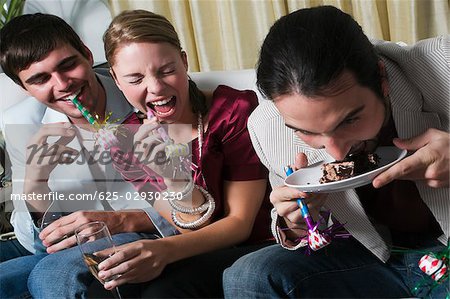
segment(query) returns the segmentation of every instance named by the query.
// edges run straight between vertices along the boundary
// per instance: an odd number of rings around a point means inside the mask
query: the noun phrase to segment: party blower
[[[331,238],[328,234],[320,232],[317,224],[315,224],[310,214],[307,206],[304,202],[302,198],[298,198],[297,203],[300,208],[301,214],[307,225],[308,229],[308,245],[310,249],[316,251],[326,246],[331,243]],[[293,173],[293,169],[291,167],[287,166],[285,170],[287,177]]]
[[[105,125],[100,124],[90,113],[78,100],[78,94],[70,97],[69,98],[71,101],[82,114],[85,119],[97,130],[96,137],[97,141],[103,149],[107,150],[114,146],[118,145],[119,141],[114,134],[114,132],[117,127],[118,126],[105,124]],[[111,114],[111,113],[105,117],[105,122],[106,124]]]

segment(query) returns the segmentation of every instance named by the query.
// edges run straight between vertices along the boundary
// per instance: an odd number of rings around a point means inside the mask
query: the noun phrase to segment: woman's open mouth
[[[173,96],[172,97],[157,101],[149,102],[147,103],[147,107],[153,111],[156,112],[157,116],[164,117],[172,114],[174,110],[174,108],[176,104],[176,98],[177,97]]]

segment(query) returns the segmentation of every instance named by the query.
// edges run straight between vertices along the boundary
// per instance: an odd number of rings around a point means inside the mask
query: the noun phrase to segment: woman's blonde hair
[[[178,35],[171,23],[163,16],[144,10],[127,10],[122,12],[114,18],[103,36],[105,55],[110,65],[115,65],[114,57],[117,50],[122,44],[126,44],[132,42],[166,42],[171,44],[182,51]]]
[[[173,26],[165,17],[146,10],[127,10],[122,12],[114,18],[105,33],[103,37],[105,56],[111,67],[115,65],[115,55],[118,49],[123,45],[130,43],[148,42],[155,43],[167,42],[180,50],[180,55],[182,49],[178,35]],[[192,109],[195,114],[199,113],[203,115],[207,114],[206,98],[193,81],[189,79],[189,95]]]

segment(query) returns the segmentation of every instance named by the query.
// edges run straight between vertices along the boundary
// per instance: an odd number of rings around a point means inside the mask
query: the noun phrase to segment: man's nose
[[[69,91],[71,84],[70,80],[65,75],[60,73],[57,73],[53,75],[55,85],[58,91],[66,92]]]
[[[347,155],[348,154],[351,147],[351,143],[345,140],[333,137],[334,136],[325,136],[323,144],[327,153],[331,155],[334,159],[339,160],[343,160]]]

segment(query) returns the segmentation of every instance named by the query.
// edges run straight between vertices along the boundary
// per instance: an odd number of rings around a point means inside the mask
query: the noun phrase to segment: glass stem
[[[114,298],[118,299],[122,299],[122,297],[119,291],[119,289],[120,288],[116,287],[110,291],[112,292]]]

